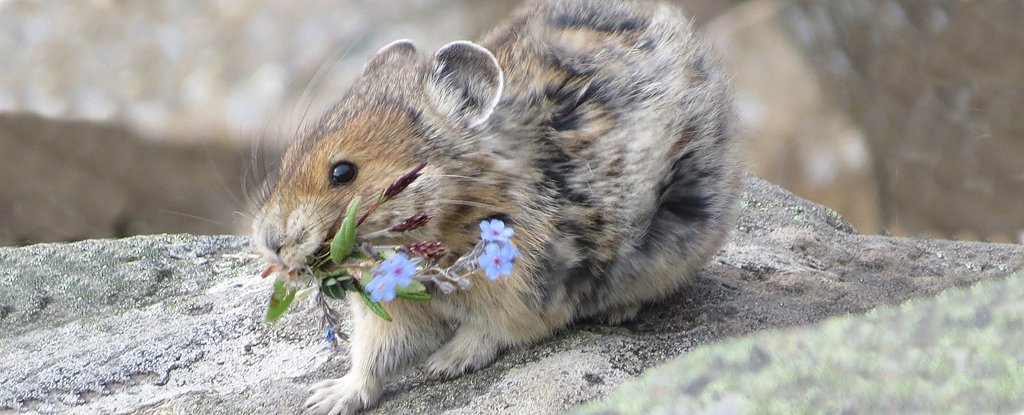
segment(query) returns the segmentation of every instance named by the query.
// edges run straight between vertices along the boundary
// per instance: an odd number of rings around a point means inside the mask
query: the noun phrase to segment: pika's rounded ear
[[[500,98],[503,88],[503,73],[494,55],[485,48],[468,41],[456,41],[444,46],[436,53],[432,72],[427,79],[427,92],[440,113],[455,122],[471,128],[481,125],[490,117]]]
[[[401,39],[390,43],[377,51],[370,57],[364,69],[365,72],[389,63],[396,63],[413,57],[418,53],[414,44],[409,39]]]

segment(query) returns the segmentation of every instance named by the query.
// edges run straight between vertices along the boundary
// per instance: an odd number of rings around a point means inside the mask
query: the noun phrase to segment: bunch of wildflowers
[[[377,208],[402,192],[418,178],[426,163],[421,163],[382,191],[365,213],[356,217],[361,200],[358,196],[349,202],[337,232],[321,252],[312,258],[308,267],[302,271],[292,270],[284,272],[275,265],[268,265],[262,276],[276,275],[266,318],[269,323],[278,320],[295,300],[306,298],[315,292],[315,304],[322,314],[319,326],[325,331],[329,349],[338,350],[338,340],[346,337],[336,329],[341,326],[341,314],[331,306],[327,300],[344,298],[346,291],[358,293],[371,311],[389,322],[391,318],[381,303],[401,299],[415,301],[430,301],[432,297],[426,286],[431,285],[444,294],[471,287],[469,277],[480,270],[491,281],[511,274],[519,252],[511,240],[516,232],[499,219],[484,220],[480,224],[480,240],[469,253],[456,259],[451,266],[440,266],[447,252],[442,241],[416,241],[397,246],[381,246],[372,244],[374,239],[408,232],[425,226],[432,218],[428,213],[417,213],[386,229],[358,235],[356,230]]]

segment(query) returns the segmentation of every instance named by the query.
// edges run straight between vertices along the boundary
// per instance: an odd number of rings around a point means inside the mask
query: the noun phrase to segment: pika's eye
[[[332,186],[339,186],[350,182],[354,180],[357,174],[357,168],[353,163],[346,161],[340,161],[333,165],[330,170],[330,181]]]

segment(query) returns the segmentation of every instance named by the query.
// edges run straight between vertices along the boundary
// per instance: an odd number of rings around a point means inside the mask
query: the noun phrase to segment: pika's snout
[[[312,221],[304,205],[287,214],[286,219],[280,208],[265,209],[264,214],[254,225],[254,242],[256,249],[268,263],[280,265],[289,270],[296,269],[303,267],[307,258],[314,254],[321,245],[325,238],[326,232],[316,221]]]

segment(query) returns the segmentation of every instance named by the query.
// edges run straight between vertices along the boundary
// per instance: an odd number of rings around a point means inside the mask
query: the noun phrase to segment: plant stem
[[[376,199],[374,204],[370,206],[370,208],[360,217],[356,223],[356,227],[360,226],[368,217],[373,212],[382,204],[385,202],[384,197],[384,191],[381,191],[380,195]]]

